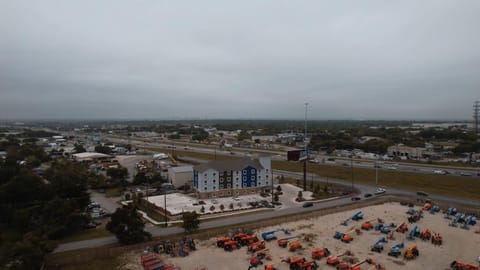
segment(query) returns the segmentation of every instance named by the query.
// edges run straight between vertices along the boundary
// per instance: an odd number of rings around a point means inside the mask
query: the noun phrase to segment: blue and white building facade
[[[261,157],[257,159],[226,160],[214,161],[194,167],[194,187],[198,197],[203,199],[208,198],[224,197],[256,193],[264,189],[270,189],[272,185],[271,157]]]

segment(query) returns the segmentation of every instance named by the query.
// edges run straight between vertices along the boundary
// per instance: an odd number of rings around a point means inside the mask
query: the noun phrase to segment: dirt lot
[[[273,263],[277,269],[289,269],[288,265],[280,260],[290,256],[299,256],[311,259],[311,250],[315,247],[326,247],[334,254],[339,254],[349,250],[360,260],[370,258],[383,265],[387,269],[404,269],[408,270],[433,269],[449,269],[449,264],[454,260],[476,264],[477,259],[480,255],[480,234],[474,234],[479,228],[478,224],[469,230],[448,226],[449,220],[445,219],[443,214],[439,213],[433,215],[429,213],[424,213],[424,218],[416,223],[422,230],[427,228],[434,232],[440,232],[443,237],[444,244],[440,246],[434,246],[428,241],[423,241],[418,238],[413,241],[406,239],[408,233],[404,234],[395,232],[393,236],[396,240],[390,240],[384,246],[384,251],[379,254],[370,250],[372,245],[380,238],[386,235],[374,230],[364,231],[359,235],[353,234],[354,240],[348,244],[333,238],[334,233],[338,231],[345,232],[353,227],[360,228],[361,223],[366,220],[381,218],[387,224],[392,223],[399,224],[406,221],[408,216],[405,212],[408,208],[397,203],[393,203],[359,209],[364,213],[363,221],[349,221],[347,227],[339,224],[359,210],[349,211],[302,221],[282,224],[276,227],[268,227],[255,232],[260,237],[260,233],[281,228],[289,229],[292,236],[306,234],[312,238],[311,242],[300,240],[304,249],[294,252],[290,252],[286,249],[278,247],[275,241],[266,243],[273,260],[267,263]],[[210,240],[198,242],[196,250],[186,257],[168,257],[164,254],[160,256],[165,262],[173,264],[184,270],[200,269],[201,265],[210,269],[221,269],[244,270],[249,268],[249,256],[246,246],[229,253],[215,246],[215,238]],[[407,261],[403,257],[395,258],[387,255],[388,251],[393,244],[405,242],[404,251],[415,242],[418,246],[420,255],[415,260]],[[127,254],[122,258],[124,264],[123,269],[140,269],[140,251]],[[335,269],[325,264],[325,258],[317,262],[321,269]],[[276,233],[279,238],[284,237],[283,232]],[[364,264],[362,269],[368,269],[370,265]],[[413,225],[409,224],[409,230],[413,229]]]

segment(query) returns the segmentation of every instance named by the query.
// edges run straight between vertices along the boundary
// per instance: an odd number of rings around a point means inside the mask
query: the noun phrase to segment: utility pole
[[[305,105],[305,118],[304,137],[304,147],[306,158],[305,156],[303,167],[303,181],[304,191],[307,191],[307,162],[309,157],[308,152],[307,133],[307,116],[308,102],[306,102]]]
[[[164,197],[164,210],[165,224],[165,228],[169,227],[168,226],[167,219],[167,204],[166,206],[167,201],[166,200],[167,190],[165,190]]]
[[[478,126],[480,111],[480,101],[475,101],[473,105],[473,112],[474,124],[474,128],[475,134],[478,134]]]
[[[351,160],[351,183],[352,187],[351,185],[352,192],[353,194],[354,188],[354,174],[353,159],[353,149],[350,156]]]

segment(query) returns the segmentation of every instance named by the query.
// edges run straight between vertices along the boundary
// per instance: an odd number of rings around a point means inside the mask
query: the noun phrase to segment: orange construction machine
[[[427,229],[426,229],[420,234],[420,238],[423,240],[430,240],[431,236],[431,232]]]
[[[408,225],[406,223],[402,223],[402,224],[398,226],[395,230],[396,232],[405,233],[407,230],[408,232]]]
[[[419,252],[416,244],[414,242],[411,247],[406,250],[408,251],[405,251],[404,258],[408,260],[416,258],[418,255],[419,257]]]
[[[432,244],[437,245],[442,245],[443,240],[441,235],[439,234],[441,233],[434,233],[431,239]]]
[[[451,269],[454,270],[479,270],[480,268],[471,264],[463,263],[457,261],[453,261],[450,265]]]
[[[224,250],[227,251],[232,251],[236,249],[239,249],[240,247],[239,243],[236,241],[231,240],[224,243]]]
[[[361,270],[360,264],[361,265],[367,262],[370,264],[372,263],[372,260],[370,259],[366,259],[364,260],[352,265],[345,263],[339,263],[336,267],[337,270]]]
[[[221,237],[223,238],[218,238],[216,244],[217,242],[217,247],[222,247],[223,249],[225,242],[231,241],[232,240],[228,237]]]
[[[347,251],[345,253],[338,255],[332,255],[328,257],[327,256],[326,264],[335,266],[339,264],[340,262],[340,257],[347,256],[349,256],[354,255],[351,252]]]
[[[324,257],[328,257],[330,255],[330,251],[326,248],[316,248],[312,250],[312,259],[317,260],[318,258],[318,260]]]
[[[284,262],[288,263],[290,268],[291,269],[298,269],[299,265],[307,261],[306,260],[304,257],[290,257],[286,259],[281,260]]]
[[[289,242],[288,249],[290,251],[295,251],[302,248],[302,246],[300,242],[299,241],[295,241],[290,243]]]
[[[253,243],[248,247],[248,251],[251,252],[255,252],[260,250],[265,249],[265,241],[263,240],[255,243]]]

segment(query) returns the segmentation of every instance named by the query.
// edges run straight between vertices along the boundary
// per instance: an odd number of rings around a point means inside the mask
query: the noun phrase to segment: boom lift
[[[397,257],[402,254],[400,250],[404,248],[404,243],[402,242],[403,243],[396,244],[391,247],[389,252],[388,255],[390,256]]]
[[[447,209],[445,216],[446,219],[451,219],[451,216],[455,215],[457,212],[456,208],[452,207],[451,207]]]
[[[354,214],[354,215],[347,219],[342,222],[341,221],[341,225],[347,226],[348,222],[348,221],[352,220],[357,221],[361,219],[363,219],[363,215],[362,211],[360,211]]]
[[[312,259],[316,260],[324,257],[328,257],[330,254],[330,250],[329,252],[328,248],[316,248],[312,250]]]
[[[408,238],[409,240],[413,240],[420,235],[420,228],[416,225],[409,234]]]
[[[408,260],[416,258],[418,255],[419,257],[419,252],[416,244],[415,243],[409,248],[408,248],[404,255],[404,258]]]
[[[372,246],[371,251],[374,251],[380,253],[382,250],[383,252],[383,244],[388,242],[388,240],[384,237],[381,238]]]
[[[456,227],[458,226],[458,223],[460,219],[461,219],[463,214],[461,213],[457,213],[454,220],[449,224],[449,226]]]
[[[340,263],[340,259],[338,258],[345,256],[349,256],[354,255],[349,251],[347,251],[342,254],[338,255],[332,255],[328,257],[327,256],[326,264],[335,266],[339,264]]]
[[[350,233],[354,232],[355,231],[355,227],[351,227],[351,229],[345,233],[337,232],[334,234],[334,238],[337,239],[341,240],[343,242],[348,243],[352,241],[353,239],[353,238]]]
[[[442,245],[443,240],[441,235],[439,234],[441,233],[434,233],[431,239],[432,244],[437,245]]]
[[[469,225],[475,221],[475,216],[471,215],[469,215],[465,220],[463,225],[462,228],[467,230],[469,229],[468,225]]]
[[[267,241],[276,240],[277,238],[278,237],[274,234],[277,232],[282,231],[287,235],[290,235],[290,231],[282,228],[283,229],[279,229],[267,232],[262,233],[262,238]]]
[[[345,263],[339,263],[336,268],[338,270],[361,270],[360,264],[361,265],[367,262],[367,263],[371,264],[372,262],[372,260],[370,259],[366,259],[364,260],[352,265]]]
[[[395,230],[396,232],[405,233],[407,230],[408,232],[408,227],[407,223],[402,223],[402,224],[398,226]]]
[[[479,270],[479,267],[475,266],[471,264],[463,263],[457,261],[453,261],[450,265],[451,269],[454,270]]]

